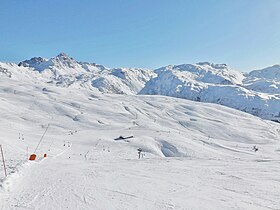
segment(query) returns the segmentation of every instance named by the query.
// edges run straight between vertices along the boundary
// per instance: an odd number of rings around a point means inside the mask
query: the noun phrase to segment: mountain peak
[[[70,56],[63,52],[61,52],[55,57],[69,57],[70,59]]]
[[[60,56],[68,56],[65,52],[61,52],[57,55]]]
[[[218,64],[207,62],[199,62],[195,64],[203,66],[209,66],[216,69],[224,69],[228,67],[226,64]]]
[[[74,61],[74,59],[65,53],[63,52],[59,53],[55,58],[56,59],[63,60],[66,61],[64,60],[69,60]]]
[[[42,63],[47,61],[47,59],[40,57],[34,57],[29,60],[25,60],[19,63],[18,66],[29,67],[35,67],[41,64]]]
[[[50,65],[54,66],[58,66],[56,67],[60,68],[66,67],[71,68],[76,68],[74,67],[79,65],[78,64],[76,60],[69,56],[65,53],[62,52],[60,53],[55,57],[52,58],[48,61],[50,61]]]

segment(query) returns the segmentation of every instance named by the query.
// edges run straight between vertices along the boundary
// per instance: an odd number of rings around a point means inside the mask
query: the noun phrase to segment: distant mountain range
[[[135,94],[162,95],[187,99],[197,101],[221,104],[230,107],[247,112],[262,118],[280,122],[280,66],[278,65],[259,70],[255,70],[248,73],[242,73],[231,69],[225,64],[215,64],[204,62],[193,64],[171,65],[153,70],[138,68],[109,68],[95,63],[79,62],[64,53],[61,53],[55,57],[48,59],[40,57],[36,57],[23,61],[18,64],[10,63],[0,63],[0,76],[13,80],[17,80],[34,85],[44,87],[50,85],[59,86],[65,88],[85,88],[98,90],[103,93],[112,94],[126,94],[130,95]]]

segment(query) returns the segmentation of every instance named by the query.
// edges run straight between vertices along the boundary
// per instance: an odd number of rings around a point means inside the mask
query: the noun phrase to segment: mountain
[[[257,78],[273,80],[280,81],[280,65],[275,65],[270,67],[269,67],[259,70],[257,70],[251,71],[248,75],[249,78]]]
[[[259,92],[261,92],[273,94],[279,94],[280,96],[280,65],[276,65],[269,67],[259,70],[255,70],[250,72],[244,80],[243,82],[245,87],[248,89],[253,90]]]
[[[81,88],[97,89],[103,93],[122,94],[136,94],[143,88],[146,82],[155,75],[152,71],[138,68],[117,68],[111,69],[99,64],[84,62],[79,62],[64,53],[61,53],[55,57],[48,59],[46,59],[39,57],[32,58],[28,60],[23,61],[18,64],[19,67],[25,67],[33,71],[39,72],[42,79],[47,81],[47,83],[52,83],[58,86],[68,87],[71,86]]]
[[[246,78],[246,80],[244,80],[243,87],[245,87],[247,89],[252,90],[257,92],[261,92],[271,94],[275,94],[280,95],[280,81],[261,78]]]
[[[92,86],[98,88],[101,92],[105,93],[120,94],[135,94],[139,92],[151,78],[155,76],[155,74],[151,71],[138,68],[118,68],[116,69],[111,69],[103,71],[102,73],[92,80]]]
[[[39,68],[37,67],[41,65],[40,64],[44,63],[48,60],[47,59],[40,57],[35,57],[33,58],[29,59],[31,60],[25,60],[19,63],[18,66],[28,67],[35,68]]]
[[[274,67],[252,72],[247,75],[232,70],[223,64],[213,64],[206,62],[202,63],[192,64],[186,64],[174,66],[168,66],[155,70],[157,73],[157,77],[151,79],[139,93],[143,95],[163,95],[187,99],[197,101],[215,103],[223,105],[247,112],[265,119],[275,120],[280,122],[280,106],[279,83],[271,80],[273,78],[277,79],[279,68]]]
[[[244,77],[242,73],[236,71],[230,70],[228,66],[225,64],[215,64],[207,62],[199,62],[201,63],[193,64],[171,65],[157,69],[157,70],[154,71],[159,74],[166,72],[172,72],[175,74],[180,75],[187,80],[191,81],[195,81],[203,83],[219,84],[226,85],[241,84]]]
[[[216,103],[243,111],[269,120],[280,121],[280,86],[280,66],[276,65],[267,68],[246,73],[242,73],[234,70],[225,64],[215,64],[207,62],[202,62],[194,64],[169,65],[155,70],[151,70],[138,68],[108,68],[100,64],[77,61],[64,53],[63,53],[49,59],[38,57],[23,61],[17,65],[10,63],[0,63],[0,74],[11,79],[23,80],[27,83],[31,81],[34,83],[51,84],[55,86],[87,89],[90,90],[96,90],[106,94],[145,95],[161,95],[182,98],[201,102]]]

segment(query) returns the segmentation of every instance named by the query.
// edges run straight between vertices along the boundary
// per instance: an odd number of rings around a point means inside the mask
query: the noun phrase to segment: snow
[[[155,70],[158,74],[163,73],[167,71],[171,71],[175,74],[180,74],[186,76],[186,78],[198,81],[205,83],[220,84],[241,84],[244,77],[241,73],[230,69],[226,64],[215,64],[207,62],[199,62],[201,63],[193,64],[171,65]]]
[[[269,67],[259,70],[255,70],[250,72],[248,76],[249,77],[262,78],[274,80],[278,80],[279,82],[280,78],[280,65],[275,65],[270,67]]]
[[[42,71],[33,66],[20,66],[10,63],[0,63],[0,113],[2,117],[0,124],[0,143],[3,147],[7,167],[8,177],[4,177],[2,162],[0,164],[0,209],[232,209],[279,209],[280,203],[279,175],[280,139],[280,123],[265,120],[274,109],[279,109],[279,99],[276,94],[254,91],[246,88],[244,82],[249,76],[231,70],[224,64],[201,63],[192,65],[171,66],[154,72],[136,68],[124,68],[110,69],[97,64],[74,61],[64,53],[57,58],[42,61],[41,65],[52,60],[57,62]],[[36,153],[37,157],[36,161],[28,161],[28,155],[33,153],[48,124],[49,128]],[[144,90],[155,91],[148,94],[168,95],[135,95],[145,85]],[[248,114],[253,111],[245,109],[249,107],[258,107],[254,111],[265,119]],[[199,95],[201,102],[186,100],[182,93],[187,94],[189,99],[196,100]],[[219,104],[239,104],[234,109]],[[143,157],[138,159],[138,148],[143,150]],[[259,151],[253,150],[255,145]]]
[[[265,119],[280,121],[280,81],[278,75],[280,72],[279,66],[276,66],[257,71],[253,71],[247,75],[232,70],[224,64],[213,64],[206,62],[195,64],[186,64],[174,66],[168,66],[155,70],[157,76],[148,81],[143,89],[138,93],[145,95],[162,95],[188,99],[196,101],[216,103],[250,113]],[[276,78],[273,80],[270,78]]]
[[[265,119],[276,121],[280,121],[280,66],[276,65],[259,70],[255,70],[245,74],[232,69],[225,64],[217,64],[206,62],[202,62],[194,64],[171,65],[154,70],[143,69],[139,68],[108,68],[100,64],[77,61],[64,53],[61,53],[55,57],[48,59],[37,57],[18,63],[22,70],[23,68],[27,78],[31,75],[36,78],[35,81],[39,80],[56,86],[82,88],[91,90],[95,89],[103,93],[133,95],[137,94],[150,95],[162,95],[188,99],[196,101],[216,103],[250,113]],[[5,63],[0,64],[0,73],[10,77],[14,72],[9,72],[11,68],[5,68]],[[39,75],[30,74],[30,71],[39,72]],[[13,66],[14,71],[18,71],[13,64],[9,64]]]
[[[57,86],[67,87],[72,86],[90,89],[97,89],[105,93],[129,94],[130,95],[138,93],[144,86],[146,82],[156,75],[150,70],[138,68],[123,68],[113,69],[107,68],[102,65],[93,63],[83,62],[79,62],[64,53],[60,53],[59,55],[49,59],[45,59],[37,57],[19,63],[19,67],[26,67],[26,71],[35,71],[40,73],[39,78],[45,82],[52,83]]]
[[[174,209],[278,209],[280,204],[279,178],[280,124],[263,120],[243,112],[215,104],[202,103],[162,96],[125,95],[103,94],[97,90],[79,89],[75,87],[57,87],[43,82],[36,85],[30,83],[27,79],[17,80],[1,76],[0,88],[1,120],[0,124],[1,134],[0,141],[3,146],[9,176],[5,179],[1,167],[0,209]],[[37,152],[38,158],[35,162],[27,161],[26,147],[32,153],[48,123],[50,127]],[[120,136],[134,136],[126,141],[113,140]],[[142,148],[145,156],[138,160],[137,148]],[[255,153],[252,149],[255,144],[260,150]],[[47,153],[47,158],[42,158],[44,153]]]
[[[255,91],[268,93],[275,94],[280,94],[280,65],[273,65],[275,66],[265,68],[260,70],[255,70],[250,72],[247,77],[244,81],[244,85],[245,85],[247,89],[253,90]]]

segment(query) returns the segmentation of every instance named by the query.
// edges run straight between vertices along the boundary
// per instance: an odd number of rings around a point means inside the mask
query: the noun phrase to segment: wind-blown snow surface
[[[206,62],[203,63],[193,64],[186,64],[174,66],[172,65],[155,70],[157,76],[146,83],[145,87],[141,90],[139,94],[162,95],[188,99],[196,101],[209,102],[223,105],[247,112],[265,119],[268,119],[280,122],[280,94],[279,90],[280,84],[280,66],[274,66],[263,70],[253,71],[247,75],[230,69],[224,64],[213,64]]]
[[[4,72],[5,76],[0,76],[0,112],[2,119],[0,123],[0,142],[3,146],[9,176],[5,180],[1,166],[0,209],[204,209],[279,209],[280,203],[279,174],[280,142],[279,144],[280,129],[279,124],[264,120],[236,110],[215,104],[203,103],[161,96],[110,95],[101,93],[97,90],[79,89],[75,86],[58,87],[42,82],[31,83],[33,75],[23,73],[26,77],[17,78],[16,72],[10,77],[8,72]],[[38,158],[35,162],[27,161],[27,146],[30,154],[35,148],[48,123],[50,126],[37,152]],[[142,148],[145,156],[138,160],[137,148]],[[121,135],[135,137],[125,140],[113,140]],[[16,68],[20,71],[26,71],[25,67],[14,67],[11,63],[9,69]],[[252,149],[254,144],[260,149],[256,153]],[[39,72],[35,71],[31,74],[39,76]],[[44,160],[42,157],[45,152],[48,156]]]

